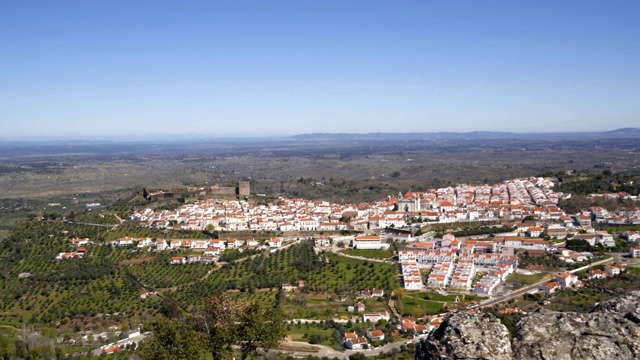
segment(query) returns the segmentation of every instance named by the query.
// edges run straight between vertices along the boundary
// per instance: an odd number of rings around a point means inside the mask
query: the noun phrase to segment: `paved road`
[[[503,302],[507,301],[513,298],[524,294],[534,290],[538,290],[539,286],[553,280],[543,280],[536,283],[519,289],[511,292],[507,294],[491,298],[483,301],[478,304],[468,307],[471,309],[485,307],[494,305]],[[611,258],[604,259],[574,270],[568,272],[573,273],[580,271],[599,265],[611,262],[615,260],[612,256]]]
[[[317,357],[322,357],[326,356],[330,358],[336,357],[340,359],[347,359],[351,355],[358,352],[362,353],[366,356],[377,356],[383,352],[388,353],[394,349],[400,349],[400,347],[409,343],[417,343],[421,339],[417,337],[411,340],[404,340],[391,343],[385,345],[374,349],[360,350],[350,350],[338,351],[330,347],[323,345],[311,345],[305,342],[289,341],[285,341],[286,344],[298,345],[306,347],[316,347],[317,352],[292,351],[288,350],[279,350],[271,349],[270,351],[291,353],[295,356],[305,357],[310,354]]]
[[[101,227],[105,227],[109,229],[120,226],[117,224],[103,224],[84,222],[77,222],[69,220],[65,220],[66,223],[73,224],[84,225],[88,226]]]

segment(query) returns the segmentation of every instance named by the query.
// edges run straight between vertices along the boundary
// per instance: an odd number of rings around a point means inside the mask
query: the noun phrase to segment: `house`
[[[137,240],[129,237],[124,237],[119,239],[116,242],[116,246],[123,247],[128,246],[132,246],[134,241]]]
[[[89,238],[73,238],[72,240],[71,238],[69,245],[78,247],[79,246],[84,246],[88,245],[89,241]]]
[[[632,231],[626,231],[624,234],[624,236],[627,240],[631,242],[635,242],[640,240],[640,232]]]
[[[439,317],[435,317],[430,320],[427,326],[429,331],[435,330],[436,329],[440,326],[443,321],[443,318]]]
[[[160,251],[164,251],[167,247],[168,246],[166,240],[162,239],[158,239],[156,243],[156,250]]]
[[[118,352],[122,351],[121,350],[119,345],[111,345],[113,346],[109,346],[105,348],[104,349],[104,354],[108,354],[106,355],[112,354]]]
[[[208,241],[200,240],[192,240],[190,244],[190,248],[196,250],[204,250],[209,246],[209,242]]]
[[[202,256],[200,262],[203,264],[212,264],[216,261],[215,260],[213,256],[209,256],[205,255],[206,256]]]
[[[570,287],[577,284],[578,282],[578,278],[576,275],[566,272],[556,276],[556,281],[562,286],[566,287]]]
[[[204,250],[203,255],[212,256],[219,256],[220,254],[220,248],[217,248],[209,247]]]
[[[152,243],[152,239],[150,238],[140,238],[139,240],[138,238],[138,243],[137,247],[140,248],[147,247],[145,246],[150,246]]]
[[[589,275],[588,274],[588,279],[602,279],[606,278],[607,274],[604,271],[596,269],[594,269],[588,271]]]
[[[401,318],[399,321],[398,327],[401,331],[401,332],[405,333],[413,330],[416,325],[415,321],[411,319],[407,318]]]
[[[281,247],[282,243],[282,240],[279,238],[273,238],[268,241],[268,246],[271,248],[277,248]]]
[[[363,322],[365,322],[369,321],[372,323],[376,323],[381,320],[384,320],[389,321],[390,319],[388,312],[384,311],[386,312],[380,313],[375,313],[363,314]]]
[[[317,247],[326,247],[330,246],[330,242],[329,238],[325,237],[316,237],[314,241],[314,246]]]
[[[376,329],[375,330],[371,330],[367,332],[367,337],[372,341],[381,341],[385,339],[384,334],[382,330]]]
[[[612,235],[605,231],[597,231],[595,232],[596,238],[598,243],[604,246],[611,247],[617,246],[616,245],[614,239]]]
[[[382,243],[380,235],[370,235],[368,236],[362,235],[356,236],[354,240],[352,241],[352,245],[354,249],[378,249],[387,250],[390,246],[390,244]]]
[[[345,340],[345,341],[357,339],[358,337],[357,333],[353,332],[348,332],[347,334],[346,332],[344,336]]]
[[[294,285],[286,283],[283,284],[281,284],[281,289],[285,292],[291,292],[297,288]]]
[[[591,225],[591,217],[581,214],[576,216],[576,220],[579,226],[586,227],[592,226]]]
[[[557,282],[550,282],[542,286],[541,290],[546,291],[551,294],[553,294],[557,289],[561,287],[561,285]]]
[[[186,258],[183,256],[175,256],[170,258],[170,264],[185,264],[186,262]]]
[[[59,254],[56,258],[56,260],[66,260],[76,258],[82,258],[84,254],[83,252],[67,252],[69,253],[62,252],[64,253],[59,253]]]
[[[427,335],[429,332],[428,326],[423,324],[416,324],[413,330],[414,335],[419,336]]]
[[[345,343],[345,344],[347,348],[352,350],[363,349],[364,345],[368,345],[367,341],[365,337],[358,337],[360,338],[352,339],[347,339]]]
[[[529,227],[526,233],[527,236],[530,237],[538,237],[542,233],[544,229],[536,226],[537,227]]]
[[[357,304],[356,302],[355,308],[357,311],[358,312],[363,312],[365,311],[365,307],[364,303],[360,302],[358,302]]]
[[[640,258],[640,247],[632,247],[630,250],[630,256],[633,258]]]
[[[223,240],[215,239],[211,239],[210,241],[209,239],[209,243],[208,247],[212,248],[216,248],[221,250],[222,252],[225,248],[225,243]]]
[[[521,314],[526,315],[526,312],[520,309],[516,308],[508,308],[500,310],[499,309],[499,313],[503,315],[508,314]]]
[[[605,265],[604,271],[608,274],[612,276],[620,274],[621,271],[619,267],[610,265]]]
[[[239,248],[243,246],[244,242],[244,240],[241,240],[233,238],[229,238],[228,240],[227,238],[227,247],[230,248]]]

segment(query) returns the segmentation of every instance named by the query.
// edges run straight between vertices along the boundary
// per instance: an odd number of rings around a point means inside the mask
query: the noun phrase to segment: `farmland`
[[[150,289],[170,294],[186,309],[194,309],[204,304],[208,297],[226,292],[235,297],[247,297],[271,304],[280,303],[287,316],[296,317],[303,310],[308,317],[327,319],[346,312],[346,305],[337,299],[341,296],[347,297],[363,289],[382,288],[388,292],[399,286],[399,277],[393,265],[343,257],[330,253],[315,253],[310,240],[273,253],[260,253],[255,256],[222,265],[169,265],[169,257],[179,253],[157,252],[146,249],[114,247],[107,242],[125,233],[123,229],[98,234],[94,228],[83,225],[65,223],[59,221],[33,221],[14,231],[0,246],[5,279],[0,305],[0,322],[17,326],[24,323],[49,324],[58,322],[79,324],[96,317],[115,316],[134,322],[140,322],[156,313],[162,301],[158,296],[141,300],[140,295]],[[68,244],[69,237],[83,237],[87,234],[96,234],[82,259],[54,260],[58,253],[71,250]],[[304,288],[293,294],[283,294],[279,287],[284,283],[297,284],[304,280]],[[29,273],[30,277],[18,278],[20,273]],[[158,235],[144,231],[144,235]]]

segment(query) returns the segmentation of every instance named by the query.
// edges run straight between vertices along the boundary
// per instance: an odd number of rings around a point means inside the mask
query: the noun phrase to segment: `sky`
[[[510,1],[379,1],[371,0],[221,1],[107,1],[0,1],[0,139],[25,140],[45,138],[102,138],[171,136],[231,137],[244,136],[277,136],[319,132],[334,133],[465,131],[559,132],[572,131],[597,131],[640,126],[640,1]]]

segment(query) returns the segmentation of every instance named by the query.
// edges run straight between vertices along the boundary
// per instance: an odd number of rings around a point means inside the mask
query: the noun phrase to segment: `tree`
[[[400,287],[396,287],[393,291],[393,297],[399,301],[403,301],[402,300],[406,294],[406,292],[404,288]]]
[[[242,360],[256,353],[258,348],[272,348],[284,339],[286,331],[282,316],[277,308],[265,306],[257,302],[248,302],[230,299],[225,296],[213,297],[205,309],[191,319],[196,329],[208,336],[209,348],[214,359],[230,357],[232,353],[232,346],[240,347]]]
[[[161,317],[152,327],[153,331],[153,336],[142,344],[139,354],[142,360],[150,359],[167,360],[190,359],[199,359],[205,357],[206,349],[206,336],[194,330],[181,321],[175,321]]]
[[[282,340],[286,334],[283,321],[282,316],[278,309],[270,307],[265,307],[256,302],[252,302],[244,312],[240,314],[239,319],[237,335],[239,336],[240,345],[242,352],[242,359],[245,360],[248,356],[256,353],[257,349],[261,347],[266,349],[274,347]]]

